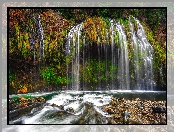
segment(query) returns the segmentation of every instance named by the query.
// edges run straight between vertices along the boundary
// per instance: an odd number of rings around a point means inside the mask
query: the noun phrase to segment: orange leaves
[[[61,31],[69,26],[69,21],[65,19],[63,19],[63,17],[58,14],[59,13],[52,11],[54,10],[50,10],[46,12],[42,12],[44,13],[39,15],[42,17],[43,24],[47,31],[50,31],[50,33],[53,31],[59,32],[60,34],[60,30]]]
[[[17,24],[21,22],[19,21],[24,21],[25,19],[25,15],[23,14],[21,9],[10,9],[9,13],[10,19],[10,23],[9,27],[12,28]]]
[[[51,10],[47,10],[49,11],[44,12],[41,14],[40,15],[42,19],[42,24],[44,28],[45,38],[45,49],[46,49],[50,52],[53,48],[57,48],[59,47],[58,42],[62,42],[64,40],[61,38],[64,38],[66,34],[64,33],[67,32],[68,28],[69,28],[70,22],[62,17],[62,16],[58,14],[58,12]]]
[[[88,18],[84,24],[84,28],[86,29],[87,33],[87,34],[90,36],[88,37],[94,41],[96,41],[97,35],[97,30],[96,26],[97,26],[95,19],[91,18]]]
[[[42,12],[44,13],[39,16],[44,17],[45,16],[47,18],[49,14],[47,13],[49,12]]]
[[[95,42],[101,43],[102,42],[106,42],[106,27],[107,29],[106,25],[107,27],[106,23],[102,18],[98,17],[94,17],[92,18],[88,18],[84,23],[84,30],[85,28],[87,35],[88,33],[89,38]]]
[[[26,93],[27,92],[27,88],[24,84],[23,88],[17,91],[18,95],[20,93]]]

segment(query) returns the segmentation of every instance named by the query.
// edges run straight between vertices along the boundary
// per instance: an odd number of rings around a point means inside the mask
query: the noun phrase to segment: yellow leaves
[[[58,57],[60,57],[60,52],[58,52]]]
[[[61,69],[60,62],[56,67],[60,70]]]
[[[30,48],[30,44],[28,38],[29,40],[29,36],[28,33],[20,33],[18,36],[18,43],[17,47],[18,45],[18,50],[22,51],[22,53],[26,58],[27,52],[29,52]]]
[[[11,84],[12,86],[13,88],[14,86],[14,84],[13,80]]]
[[[30,47],[30,43],[26,43],[26,47],[29,51]]]
[[[27,87],[25,85],[22,90],[24,94],[25,93],[27,92]]]
[[[50,43],[49,45],[49,49],[50,51],[53,50],[54,46],[53,43]]]
[[[92,18],[88,18],[84,23],[84,28],[90,39],[96,42],[101,43],[106,41],[106,27],[107,29],[106,24],[106,22],[99,17],[94,17]],[[97,39],[100,38],[102,39]]]
[[[9,53],[12,54],[13,52],[13,50],[11,49],[9,49]]]

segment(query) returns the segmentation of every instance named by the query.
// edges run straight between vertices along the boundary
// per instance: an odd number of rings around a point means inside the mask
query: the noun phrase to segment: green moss
[[[109,18],[113,19],[118,22],[124,25],[125,32],[127,37],[127,45],[130,62],[130,65],[134,65],[134,55],[129,32],[130,30],[128,16],[131,15],[139,19],[145,30],[148,39],[154,49],[153,60],[153,68],[159,73],[160,68],[166,68],[166,43],[155,39],[156,35],[153,30],[157,30],[160,24],[160,20],[165,21],[165,12],[162,10],[143,9],[143,10],[136,9],[132,9],[128,10],[122,9],[117,10],[115,9],[111,10],[107,9],[100,10],[86,10],[56,9],[57,11],[51,11],[44,10],[48,17],[40,10],[32,10],[39,14],[40,14],[42,19],[41,22],[44,28],[44,48],[45,60],[42,60],[39,64],[45,68],[43,70],[42,67],[40,73],[41,80],[37,80],[39,84],[43,80],[47,84],[59,85],[64,85],[72,82],[71,76],[67,81],[66,74],[66,67],[71,65],[72,58],[74,57],[75,53],[72,52],[71,56],[64,53],[65,42],[66,40],[65,36],[66,36],[71,28],[71,26],[75,26],[77,23],[84,22],[83,24],[85,31],[82,36],[86,36],[85,40],[89,40],[91,45],[94,44],[111,44],[111,40],[110,23]],[[30,47],[29,38],[31,37],[30,30],[34,28],[34,21],[32,14],[24,23],[13,16],[10,16],[17,22],[14,27],[12,27],[10,31],[9,46],[10,65],[10,69],[14,68],[15,69],[21,69],[14,72],[17,78],[15,81],[10,72],[9,76],[11,85],[13,81],[16,86],[24,86],[24,83],[28,83],[32,81],[31,85],[35,86],[34,85],[34,73],[28,82],[22,81],[20,77],[24,77],[23,73],[29,75],[31,70],[36,70],[39,66],[37,65],[30,67],[28,71],[25,67],[34,62],[31,58],[34,56],[34,52],[30,51]],[[111,61],[107,61],[108,67],[105,60],[100,60],[100,64],[96,59],[91,59],[91,61],[84,64],[84,69],[80,69],[80,81],[84,81],[86,82],[93,83],[92,88],[100,81],[106,82],[112,78],[112,72],[117,73],[118,67],[112,67]],[[67,18],[67,25],[60,29],[61,30],[57,29],[57,23],[62,22],[57,19],[58,15],[57,12],[58,10],[66,20]],[[114,36],[114,42],[118,48],[120,48],[118,31]],[[36,60],[39,60],[39,40],[37,38],[36,45]],[[22,15],[25,16],[28,14],[31,14],[31,10],[23,10]],[[138,27],[134,19],[131,19],[137,32]],[[83,47],[83,43],[81,38],[80,41],[80,49],[84,48]],[[142,21],[144,16],[148,20]],[[107,30],[108,30],[109,37],[106,36]],[[114,74],[114,78],[116,78],[118,74]],[[164,74],[163,81],[166,79]],[[17,63],[12,63],[17,60]],[[153,23],[154,27],[150,25]],[[20,66],[16,64],[21,64],[21,68]],[[133,72],[131,72],[131,73],[133,77]],[[108,73],[106,74],[107,69]]]

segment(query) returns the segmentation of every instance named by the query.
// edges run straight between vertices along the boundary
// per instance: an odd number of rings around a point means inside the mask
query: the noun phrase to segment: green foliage
[[[71,20],[69,19],[73,20],[72,15],[73,17],[72,11],[71,13],[71,9],[57,9],[55,10],[59,11],[61,15],[65,17],[65,19],[68,19]]]
[[[60,86],[58,85],[66,85],[66,83],[70,83],[71,82],[70,78],[68,81],[66,77],[66,76],[59,74],[58,73],[56,69],[57,68],[48,67],[44,68],[41,72],[41,76],[46,84],[51,84]]]
[[[94,84],[99,82],[100,81],[104,82],[108,81],[112,78],[116,78],[118,67],[119,66],[112,66],[111,61],[109,60],[106,66],[106,61],[104,60],[96,61],[98,60],[92,59],[88,62],[86,62],[86,63],[83,70],[81,71],[82,75],[81,76],[81,80],[82,80],[87,83],[94,83]],[[114,72],[114,76],[113,74]]]
[[[104,18],[108,17],[108,15],[110,11],[109,9],[97,9],[96,13],[97,11],[97,16],[103,16]]]
[[[154,69],[159,71],[161,67],[166,68],[166,43],[155,38],[158,33],[154,33],[155,30],[159,31],[159,27],[165,25],[166,19],[166,9],[112,9],[108,8],[98,9],[91,9],[93,8],[85,9],[78,8],[76,9],[61,8],[52,10],[44,9],[45,10],[37,9],[39,10],[34,9],[10,10],[10,18],[11,22],[9,24],[10,28],[9,37],[9,45],[10,69],[21,69],[16,71],[12,74],[10,71],[9,76],[9,80],[11,87],[13,84],[15,76],[17,76],[17,79],[15,83],[16,86],[24,86],[21,81],[20,82],[21,71],[30,76],[30,71],[34,70],[39,64],[45,63],[40,75],[43,79],[46,84],[60,85],[64,85],[72,81],[71,76],[67,81],[66,74],[66,66],[71,64],[71,61],[75,53],[72,53],[72,56],[66,56],[64,51],[66,36],[69,31],[71,27],[79,23],[84,22],[85,33],[86,39],[95,44],[106,43],[110,43],[110,37],[109,40],[106,36],[106,32],[110,30],[110,24],[109,20],[113,19],[117,21],[124,25],[125,32],[128,37],[128,42],[129,57],[130,61],[134,58],[133,49],[131,45],[129,30],[130,31],[128,16],[133,16],[140,20],[145,28],[147,37],[149,41],[152,45],[154,49],[154,53],[153,57],[154,61]],[[80,70],[80,80],[87,82],[96,84],[100,81],[104,82],[109,81],[112,77],[116,78],[117,74],[112,75],[113,73],[117,73],[118,66],[112,67],[111,61],[99,60],[92,59],[84,65],[85,68]],[[43,26],[44,30],[44,52],[45,56],[44,60],[36,65],[29,67],[34,61],[30,58],[33,58],[34,52],[30,50],[30,45],[29,40],[31,36],[30,30],[34,28],[34,24],[33,15],[40,14],[41,18],[41,22]],[[36,60],[39,60],[39,43],[37,39],[36,44]],[[118,43],[119,38],[118,32],[114,37],[114,43]],[[80,49],[84,45],[80,39]],[[135,25],[136,31],[137,29],[136,23]],[[34,74],[33,74],[31,78],[34,78]],[[119,48],[119,44],[116,46]],[[28,82],[22,82],[27,84]],[[132,22],[135,23],[134,19]],[[94,85],[91,87],[94,88]]]
[[[9,73],[9,80],[10,86],[14,87],[14,83],[16,74],[12,73],[11,72],[10,70]]]

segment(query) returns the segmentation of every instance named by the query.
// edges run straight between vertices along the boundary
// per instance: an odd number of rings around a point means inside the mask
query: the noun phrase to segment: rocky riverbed
[[[138,98],[132,99],[118,98],[114,97],[116,98],[112,98],[112,99],[108,105],[103,106],[103,109],[111,116],[109,119],[109,124],[166,124],[167,120],[166,119],[166,101],[156,101],[146,100],[142,100]]]
[[[70,96],[66,94],[61,94],[54,97],[50,100],[46,100],[45,98],[41,97],[28,98],[20,97],[17,99],[9,99],[9,118],[10,124],[25,124],[25,117],[31,118],[38,115],[43,112],[44,113],[43,117],[39,117],[41,121],[45,124],[48,119],[61,120],[65,120],[68,116],[68,120],[72,120],[66,124],[167,124],[166,116],[171,117],[172,119],[172,115],[168,114],[167,113],[166,101],[154,101],[146,99],[134,98],[113,97],[104,95],[95,95],[91,94],[83,95],[73,95],[74,97]],[[170,112],[173,108],[169,108]],[[60,123],[62,122],[57,122]]]

